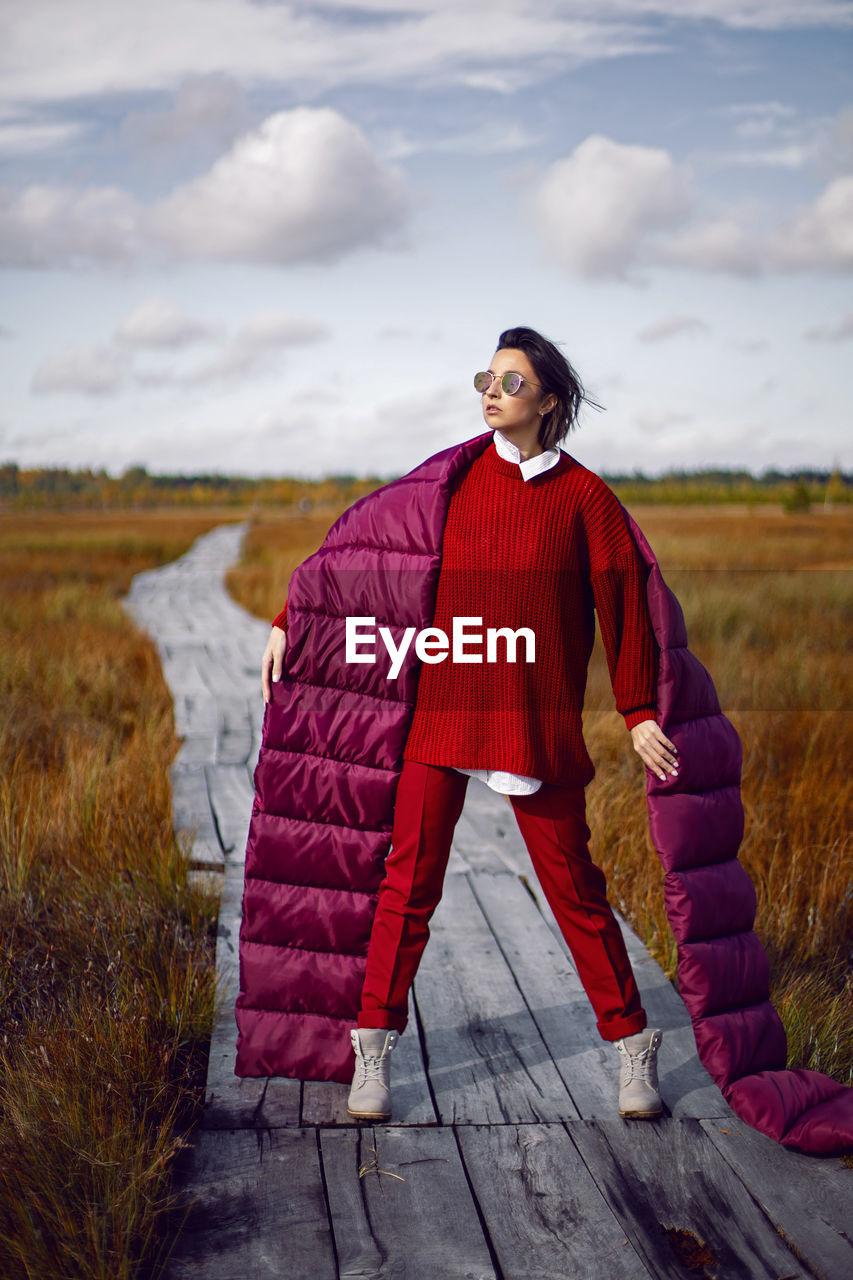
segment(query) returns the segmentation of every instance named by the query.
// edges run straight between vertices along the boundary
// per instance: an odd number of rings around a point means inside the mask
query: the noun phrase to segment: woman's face
[[[543,413],[547,413],[555,404],[555,397],[551,395],[543,396],[535,370],[525,354],[520,349],[506,348],[496,352],[488,366],[488,371],[495,375],[490,388],[482,396],[482,409],[485,422],[491,429],[498,429],[508,437],[529,433],[532,428],[538,431]],[[509,395],[502,390],[500,379],[507,372],[516,372],[525,380],[516,395]]]

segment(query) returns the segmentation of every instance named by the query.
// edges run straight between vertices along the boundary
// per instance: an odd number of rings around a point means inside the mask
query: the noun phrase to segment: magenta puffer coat
[[[267,707],[247,849],[241,933],[236,1074],[349,1082],[353,1070],[349,1031],[355,1025],[377,892],[390,842],[396,787],[414,706],[419,664],[411,645],[396,680],[387,679],[387,663],[345,663],[345,618],[371,616],[399,639],[407,625],[421,630],[432,623],[445,519],[453,480],[493,440],[490,432],[436,454],[410,473],[355,503],[334,524],[323,544],[291,576],[287,607],[288,641],[284,672]],[[741,745],[734,727],[722,713],[710,675],[687,648],[683,615],[643,534],[626,510],[626,522],[646,566],[649,610],[660,651],[657,720],[680,751],[679,774],[662,781],[646,769],[646,792],[652,840],[664,867],[666,912],[678,946],[678,986],[692,1019],[700,1059],[738,1116],[780,1143],[825,1155],[853,1147],[853,1090],[813,1070],[786,1070],[786,1034],[770,999],[767,957],[753,929],[756,891],[737,857],[745,823],[740,793]]]

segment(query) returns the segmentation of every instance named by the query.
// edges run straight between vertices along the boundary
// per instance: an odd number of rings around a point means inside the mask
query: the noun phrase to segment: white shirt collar
[[[505,461],[517,463],[520,468],[522,477],[525,481],[551,468],[559,461],[560,451],[554,448],[546,450],[542,453],[523,461],[520,452],[516,445],[503,436],[499,430],[495,430],[493,437],[496,450],[499,456]]]

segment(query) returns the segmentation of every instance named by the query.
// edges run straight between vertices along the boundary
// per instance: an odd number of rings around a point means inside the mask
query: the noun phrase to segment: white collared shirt
[[[503,460],[518,464],[523,478],[527,481],[553,467],[560,459],[560,449],[552,448],[525,460],[516,446],[502,435],[499,430],[495,430],[493,437],[496,451]],[[508,795],[524,795],[536,793],[542,784],[541,780],[501,770],[464,768],[457,771],[479,779],[495,791]]]

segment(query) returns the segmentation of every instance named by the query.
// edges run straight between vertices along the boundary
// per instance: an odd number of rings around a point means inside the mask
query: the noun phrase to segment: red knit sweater
[[[617,500],[603,480],[564,453],[554,467],[525,482],[516,463],[504,461],[490,445],[463,474],[449,502],[433,625],[451,636],[454,616],[482,617],[482,645],[465,651],[482,653],[482,663],[453,663],[451,653],[440,664],[422,664],[415,711],[403,758],[438,765],[505,770],[562,786],[585,786],[596,773],[583,739],[581,715],[597,611],[616,704],[628,727],[655,716],[657,650],[649,619],[641,564]],[[486,662],[485,636],[487,627],[531,628],[535,634],[535,663],[526,663],[524,641],[519,641],[515,664],[507,662],[504,641],[498,641],[497,662]]]

